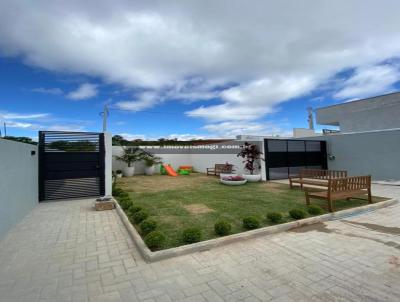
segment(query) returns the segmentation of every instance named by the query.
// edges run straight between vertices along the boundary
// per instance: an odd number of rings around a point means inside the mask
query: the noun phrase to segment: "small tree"
[[[127,163],[128,167],[132,167],[130,166],[135,162],[142,160],[144,156],[144,152],[139,148],[136,147],[130,148],[123,147],[123,154],[119,156],[115,156],[116,159],[123,162]]]
[[[162,158],[158,157],[151,153],[147,152],[143,152],[143,156],[142,158],[144,161],[146,166],[149,167],[153,166],[154,165],[161,164],[162,162]]]
[[[241,151],[236,155],[239,157],[246,159],[242,162],[245,163],[245,169],[249,171],[251,173],[249,174],[254,174],[254,171],[261,168],[260,161],[262,153],[258,149],[257,145],[246,142],[241,147]]]

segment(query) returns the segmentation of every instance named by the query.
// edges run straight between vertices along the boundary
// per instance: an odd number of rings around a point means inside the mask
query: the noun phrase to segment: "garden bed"
[[[171,177],[158,175],[152,176],[137,176],[130,178],[119,179],[117,187],[126,192],[116,196],[132,223],[141,235],[145,238],[145,233],[133,216],[141,216],[134,213],[133,208],[140,207],[156,225],[155,230],[162,233],[165,239],[160,246],[152,250],[166,249],[187,244],[183,237],[184,231],[189,228],[195,228],[201,232],[200,241],[221,237],[215,233],[214,224],[221,219],[229,223],[231,227],[228,234],[237,234],[248,230],[243,225],[243,219],[250,216],[258,221],[257,227],[262,227],[294,221],[289,212],[294,209],[304,210],[306,217],[316,216],[308,213],[310,209],[305,204],[304,192],[297,189],[290,190],[288,185],[269,182],[249,183],[243,186],[233,187],[225,186],[220,183],[218,178],[208,176],[198,173],[194,173],[188,176]],[[345,200],[335,202],[336,211],[357,207],[368,204],[367,200],[353,199],[349,201]],[[283,217],[276,224],[267,218],[267,213],[280,213]],[[327,213],[327,204],[323,201],[313,200],[312,204],[319,206],[323,211],[317,215]],[[380,197],[373,197],[374,202],[386,200]],[[197,234],[190,234],[196,241],[198,241]]]

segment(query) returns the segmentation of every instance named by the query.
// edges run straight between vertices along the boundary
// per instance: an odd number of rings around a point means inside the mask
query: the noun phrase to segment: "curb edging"
[[[396,204],[399,201],[395,198],[359,207],[326,214],[281,224],[260,228],[255,230],[247,231],[218,238],[208,240],[188,245],[185,245],[174,248],[153,252],[148,248],[139,233],[131,223],[125,213],[120,206],[117,200],[114,198],[116,205],[116,210],[134,243],[145,260],[149,262],[154,262],[178,256],[186,255],[191,253],[204,251],[232,243],[259,237],[265,235],[269,235],[289,230],[300,227],[322,222],[335,220],[347,217],[351,215],[358,215],[386,207]]]

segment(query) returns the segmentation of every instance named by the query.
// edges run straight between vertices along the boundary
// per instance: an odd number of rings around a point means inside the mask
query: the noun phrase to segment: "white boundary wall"
[[[37,146],[8,140],[0,139],[0,239],[4,236],[8,230],[21,220],[26,215],[38,204],[38,150]],[[32,150],[36,154],[31,154]]]
[[[206,173],[207,168],[214,167],[215,164],[223,164],[227,162],[234,165],[236,172],[240,174],[244,173],[243,166],[243,159],[236,156],[236,154],[221,154],[209,153],[205,154],[193,153],[165,154],[161,154],[154,152],[155,155],[162,158],[163,163],[170,164],[174,169],[178,169],[182,165],[191,165],[196,172]],[[118,161],[113,157],[113,162],[112,166],[114,171],[121,169],[122,170],[126,165],[125,163]],[[142,162],[134,163],[135,171],[136,175],[144,174],[144,165]],[[113,156],[119,155],[122,153],[123,147],[119,146],[113,146]],[[261,165],[262,169],[262,173],[265,177],[265,164],[263,163]],[[156,170],[159,174],[159,165]]]
[[[328,168],[334,170],[347,170],[350,175],[371,175],[374,180],[391,180],[400,181],[400,129],[394,130],[384,130],[365,132],[342,134],[329,135],[321,138],[327,140],[327,153],[335,157],[332,161],[328,159]]]

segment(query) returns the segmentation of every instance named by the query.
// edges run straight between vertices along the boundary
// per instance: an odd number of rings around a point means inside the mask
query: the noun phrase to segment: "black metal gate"
[[[104,137],[103,133],[77,132],[45,131],[39,131],[39,201],[72,198],[98,196],[104,195],[105,187],[105,158]]]
[[[266,175],[268,180],[279,179],[286,179],[290,176],[296,176],[300,169],[308,168],[319,169],[327,169],[326,141],[310,140],[282,139],[264,139],[265,151]]]

